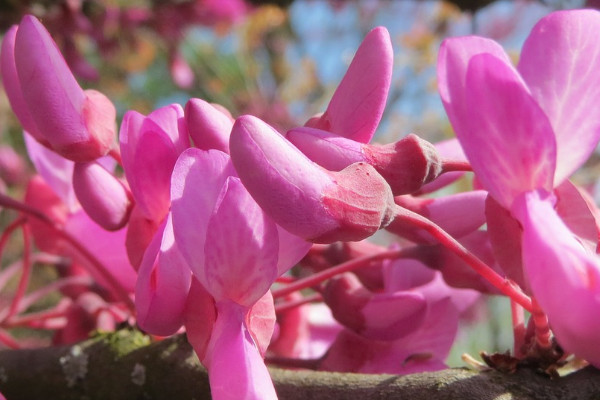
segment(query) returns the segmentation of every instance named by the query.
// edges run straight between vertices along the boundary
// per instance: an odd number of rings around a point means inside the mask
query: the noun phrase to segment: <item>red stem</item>
[[[412,247],[407,249],[393,250],[382,251],[383,252],[354,259],[314,274],[302,279],[300,279],[284,287],[272,291],[273,297],[277,298],[285,296],[296,291],[312,287],[332,277],[342,273],[351,271],[368,265],[374,261],[389,259],[395,259],[405,257],[413,253]]]
[[[121,167],[122,165],[122,158],[121,156],[119,147],[118,146],[112,149],[111,149],[107,156],[109,156],[115,160]]]
[[[88,259],[97,273],[103,277],[111,287],[119,298],[125,303],[129,310],[134,311],[135,306],[129,294],[99,260],[93,255],[75,238],[65,231],[53,221],[40,211],[28,205],[15,200],[8,196],[0,193],[0,204],[8,208],[14,209],[36,218],[45,223],[54,230],[57,235],[62,239],[66,241],[76,249],[84,258]]]
[[[458,171],[461,172],[472,172],[472,167],[468,161],[460,160],[450,160],[446,159],[442,161],[442,169],[441,173]]]
[[[279,303],[275,305],[275,310],[276,314],[284,313],[297,307],[310,303],[315,302],[319,302],[323,300],[322,295],[318,293],[314,293],[314,294],[300,298],[302,299],[293,300],[293,301]]]
[[[510,303],[511,307],[512,320],[514,339],[514,353],[516,358],[521,358],[525,356],[525,353],[523,352],[525,343],[526,335],[526,330],[524,316],[524,309],[518,304],[511,299]]]
[[[23,240],[23,255],[22,272],[15,295],[13,296],[8,313],[4,320],[11,318],[16,313],[20,302],[24,296],[30,279],[32,267],[30,253],[31,251],[30,234],[29,228],[27,224],[22,224]]]
[[[535,334],[536,342],[540,348],[544,349],[548,349],[552,347],[551,334],[547,316],[533,297],[532,302],[533,309],[531,313],[531,319],[532,317],[535,329]]]
[[[471,268],[503,293],[530,312],[533,310],[531,299],[526,295],[513,283],[500,275],[468,250],[453,237],[446,232],[440,227],[428,219],[416,213],[401,207],[397,205],[395,219],[401,220],[426,231],[439,241],[442,245],[451,251],[468,264]]]
[[[0,330],[0,342],[13,349],[20,349],[21,345],[11,336],[5,331],[1,329]]]

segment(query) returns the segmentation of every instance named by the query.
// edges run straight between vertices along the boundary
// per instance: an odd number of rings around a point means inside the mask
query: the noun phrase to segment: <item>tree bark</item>
[[[51,398],[86,400],[103,399],[123,400],[140,399],[166,399],[170,400],[197,399],[211,399],[207,374],[182,334],[159,342],[150,343],[149,338],[134,330],[122,330],[114,333],[104,334],[72,346],[54,347],[29,350],[0,350],[0,390],[8,400],[21,400]],[[396,399],[420,400],[425,399],[463,399],[467,400],[504,399],[520,400],[539,399],[549,400],[558,399],[600,399],[600,370],[589,367],[557,380],[552,380],[531,370],[522,369],[511,375],[494,371],[480,372],[463,369],[455,369],[403,376],[332,373],[297,370],[270,369],[279,398],[283,400]]]

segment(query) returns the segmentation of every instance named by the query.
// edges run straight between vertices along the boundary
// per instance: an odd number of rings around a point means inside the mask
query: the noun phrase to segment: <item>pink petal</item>
[[[55,150],[62,155],[75,161],[90,161],[106,154],[113,145],[115,112],[114,107],[106,97],[97,92],[84,93],[72,74],[49,33],[35,17],[25,16],[22,20],[15,39],[15,61],[24,101],[39,131]]]
[[[492,54],[510,66],[510,60],[500,45],[492,40],[474,36],[445,39],[442,43],[438,56],[437,75],[439,93],[450,121],[460,140],[460,132],[465,130],[464,124],[468,122],[472,111],[466,104],[466,98],[469,87],[466,82],[467,70],[470,61],[476,54]]]
[[[76,238],[80,238],[81,244],[95,257],[103,264],[127,291],[133,292],[135,287],[136,273],[129,262],[124,244],[125,240],[126,230],[124,229],[109,232],[90,219],[88,215],[81,210],[77,213],[70,215],[65,223],[65,230],[71,235]],[[81,256],[76,250],[68,250],[68,254],[81,265],[88,265],[90,261],[86,258]],[[93,277],[104,286],[110,287],[101,276]],[[89,272],[96,269],[93,267],[88,267]]]
[[[324,168],[333,171],[339,171],[356,162],[366,161],[362,148],[363,144],[354,140],[343,137],[323,130],[306,127],[298,127],[287,132],[286,138],[305,154],[308,158],[315,162]]]
[[[533,29],[523,47],[518,68],[531,91],[532,95],[549,118],[556,136],[557,146],[557,167],[554,182],[556,186],[562,182],[584,163],[595,148],[600,138],[600,115],[595,111],[600,100],[600,74],[600,44],[595,38],[600,26],[600,14],[594,10],[570,10],[555,12],[542,19]]]
[[[108,230],[116,230],[121,228],[127,223],[132,206],[130,194],[123,184],[112,174],[95,161],[88,163],[76,163],[73,172],[73,188],[82,207],[90,217],[97,223]]]
[[[137,205],[148,219],[162,220],[169,210],[170,204],[170,194],[171,174],[179,154],[171,141],[163,134],[154,130],[144,130],[137,144],[137,150],[132,165],[133,170],[125,170]]]
[[[497,263],[502,270],[503,274],[518,284],[524,290],[529,292],[529,286],[524,277],[522,257],[522,229],[519,223],[510,212],[510,211],[498,204],[491,196],[486,199],[486,209],[487,229],[491,246]]]
[[[15,42],[18,26],[14,25],[5,34],[3,38],[0,56],[0,72],[4,89],[14,112],[22,126],[27,131],[37,140],[43,143],[47,143],[46,139],[39,131],[35,122],[24,99],[17,69],[15,63],[15,58],[14,54]]]
[[[320,201],[324,188],[333,184],[333,179],[272,128],[257,118],[250,116],[241,116],[234,125],[230,140],[230,148],[232,160],[243,183],[256,201],[275,222],[290,232],[307,239],[318,236],[335,228],[339,225],[329,214]]]
[[[158,126],[163,133],[170,139],[179,154],[191,146],[188,134],[188,129],[183,108],[178,104],[171,104],[152,111],[147,117],[145,123],[149,123],[151,121]],[[142,127],[142,129],[153,129],[153,124],[148,127]]]
[[[273,297],[270,291],[267,291],[252,307],[246,316],[245,323],[261,355],[264,356],[270,344],[273,335],[276,319]]]
[[[189,342],[193,347],[200,361],[206,365],[206,353],[217,316],[217,312],[214,300],[198,280],[192,277],[191,287],[190,288],[184,313],[184,322],[186,330],[186,336]]]
[[[307,253],[313,244],[297,236],[290,233],[278,225],[276,225],[278,234],[278,242],[279,244],[278,249],[277,266],[278,276],[279,276],[286,272],[298,263]]]
[[[472,58],[467,72],[465,97],[467,109],[476,110],[465,121],[461,121],[462,130],[456,129],[457,135],[478,179],[481,183],[500,204],[508,208],[516,196],[526,191],[538,188],[552,189],[556,155],[556,145],[552,129],[546,116],[533,99],[516,72],[509,64],[489,54],[481,54]]]
[[[191,148],[181,154],[173,170],[171,185],[171,191],[173,223],[176,241],[193,272],[199,276],[203,275],[205,260],[205,247],[208,224],[222,187],[228,176],[235,175],[235,172],[227,154],[214,150],[205,151]]]
[[[330,280],[327,284],[323,296],[326,303],[331,309],[333,315],[338,322],[366,338],[374,340],[394,340],[406,335],[417,329],[423,321],[426,302],[421,294],[413,292],[381,293],[375,294],[366,290],[355,275],[350,273],[346,273]]]
[[[24,136],[25,143],[29,157],[38,172],[52,189],[57,196],[61,199],[71,212],[78,210],[80,206],[75,195],[72,183],[72,179],[74,162],[64,158],[33,140],[26,132]]]
[[[556,209],[557,213],[565,224],[573,233],[588,252],[595,253],[598,246],[599,237],[598,212],[593,200],[588,198],[587,194],[583,189],[579,188],[567,180],[555,189],[554,193],[557,198]]]
[[[600,332],[600,262],[594,254],[586,253],[584,249],[554,211],[551,201],[538,192],[530,192],[518,198],[512,210],[523,226],[523,260],[526,275],[535,297],[548,316],[550,324],[558,342],[567,351],[571,352],[595,365],[600,367],[600,349],[597,345]]]
[[[345,75],[334,94],[325,113],[320,118],[318,123],[310,126],[337,134],[362,143],[368,143],[376,130],[384,110],[391,81],[393,62],[393,51],[388,31],[383,27],[377,27],[369,32],[358,49]]]
[[[184,312],[191,281],[191,271],[179,251],[174,239],[172,223],[170,215],[165,223],[157,233],[147,249],[140,267],[136,288],[136,310],[137,322],[143,330],[155,335],[166,336],[173,334],[180,328],[184,321]]]
[[[229,138],[233,124],[233,122],[230,117],[222,112],[214,106],[203,100],[194,98],[189,100],[185,109],[185,116],[189,129],[192,138],[196,147],[206,150],[214,149],[229,153]]]
[[[229,177],[225,182],[208,223],[204,253],[205,257],[205,264],[202,271],[195,271],[196,275],[217,302],[226,299],[249,307],[265,294],[277,277],[278,235],[275,224],[266,216],[245,189],[237,177]]]
[[[230,399],[267,400],[277,398],[269,373],[259,352],[244,322],[246,309],[234,303],[225,302],[217,303],[218,315],[207,351],[209,379],[212,398],[216,400]]]

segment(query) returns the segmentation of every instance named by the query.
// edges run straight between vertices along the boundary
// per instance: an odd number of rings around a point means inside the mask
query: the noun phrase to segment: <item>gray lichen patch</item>
[[[139,386],[143,386],[146,380],[146,369],[142,364],[138,363],[136,363],[131,374],[132,382],[133,383]]]
[[[79,345],[73,345],[68,354],[58,359],[60,363],[67,382],[67,387],[71,388],[71,387],[75,386],[78,380],[83,380],[88,372],[88,356]]]

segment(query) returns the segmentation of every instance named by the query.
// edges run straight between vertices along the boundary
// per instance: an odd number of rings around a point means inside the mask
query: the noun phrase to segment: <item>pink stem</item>
[[[107,156],[109,156],[115,160],[121,167],[122,165],[122,158],[121,156],[119,147],[118,146],[112,149],[111,149]]]
[[[5,320],[10,318],[17,312],[18,306],[24,296],[26,290],[30,279],[32,267],[30,253],[31,252],[30,233],[27,223],[22,225],[23,239],[23,254],[22,273],[18,285],[17,290],[11,302],[9,310]]]
[[[21,345],[10,335],[5,331],[1,329],[0,330],[0,342],[13,349],[17,349],[21,348]]]
[[[395,259],[405,257],[412,253],[412,249],[401,249],[399,250],[390,250],[371,255],[366,256],[351,260],[307,277],[296,281],[282,288],[278,289],[272,291],[273,297],[277,298],[285,296],[296,291],[312,287],[332,277],[342,273],[351,271],[366,266],[375,261],[387,259]]]
[[[531,318],[533,318],[534,325],[535,329],[535,334],[536,342],[540,348],[544,349],[548,349],[552,347],[551,337],[551,333],[549,325],[547,316],[533,297],[532,302],[533,309],[531,313]]]
[[[295,308],[309,303],[322,301],[323,299],[322,295],[318,293],[313,294],[308,296],[303,297],[299,299],[287,302],[283,302],[275,305],[275,311],[277,314],[284,313]]]
[[[468,172],[472,171],[472,167],[468,161],[458,160],[450,160],[446,159],[442,161],[442,171],[441,173],[458,171],[461,172]]]
[[[518,304],[511,299],[510,303],[511,305],[512,320],[514,339],[514,353],[516,358],[521,358],[525,356],[524,349],[526,334],[526,330],[524,316],[524,309]]]
[[[401,207],[397,206],[395,218],[401,220],[426,231],[439,241],[442,245],[451,251],[468,264],[471,268],[503,293],[527,310],[532,313],[532,300],[526,295],[513,283],[500,275],[463,246],[454,238],[437,225],[423,216]]]

